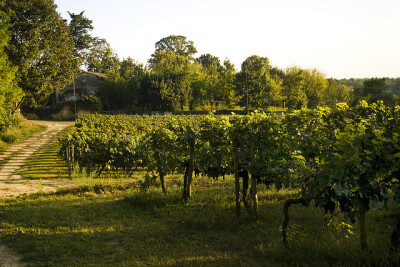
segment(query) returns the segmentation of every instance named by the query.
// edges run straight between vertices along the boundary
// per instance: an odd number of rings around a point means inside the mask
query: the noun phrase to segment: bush
[[[83,96],[77,101],[77,105],[79,109],[93,111],[100,111],[102,108],[102,104],[100,98],[97,97],[93,95],[89,95],[87,96]]]
[[[0,137],[3,142],[8,143],[10,144],[15,143],[19,140],[18,136],[12,133],[2,133],[1,135],[0,133]]]

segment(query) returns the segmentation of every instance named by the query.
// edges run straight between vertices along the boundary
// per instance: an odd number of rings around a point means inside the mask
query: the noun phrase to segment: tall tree
[[[218,68],[222,68],[221,67],[220,59],[217,57],[210,54],[203,54],[198,58],[196,59],[202,66],[206,68],[210,67],[215,66]]]
[[[220,76],[221,66],[219,58],[211,55],[212,54],[205,54],[196,59],[197,64],[200,68],[200,72],[193,86],[193,96],[192,109],[200,108],[209,110],[211,109],[215,109],[215,101],[219,100],[221,99],[217,99]]]
[[[388,84],[386,78],[370,78],[372,79],[365,80],[363,83],[362,92],[363,96],[367,97],[367,99],[371,102],[373,102],[381,99],[383,95],[388,87]]]
[[[10,38],[9,26],[8,22],[9,18],[8,14],[2,10],[4,9],[5,5],[5,0],[0,0],[0,131],[9,124],[9,119],[16,109],[18,104],[21,99],[23,95],[22,90],[18,86],[15,77],[17,69],[16,67],[11,66],[7,55],[4,50],[5,47]]]
[[[307,108],[316,108],[317,106],[321,106],[325,105],[324,101],[324,97],[326,93],[326,90],[328,86],[328,82],[325,77],[325,75],[316,69],[303,69],[304,81],[304,90],[307,97]]]
[[[153,56],[150,66],[151,72],[153,79],[153,84],[158,87],[162,98],[165,101],[167,109],[174,111],[188,109],[192,98],[192,85],[196,72],[196,70],[192,64],[188,57],[179,55],[172,52],[156,52]]]
[[[76,14],[68,12],[71,19],[69,25],[70,30],[72,35],[74,39],[74,47],[75,47],[74,51],[75,57],[79,59],[81,64],[85,61],[89,49],[92,45],[93,41],[93,37],[88,33],[95,28],[92,25],[92,20],[90,20],[83,15],[84,11],[80,12],[82,13]]]
[[[242,105],[247,105],[247,95],[248,97],[249,107],[252,108],[262,109],[270,106],[277,105],[281,99],[281,88],[282,80],[277,76],[271,76],[270,72],[272,68],[267,57],[262,57],[254,55],[247,58],[242,64],[241,70],[237,76],[239,94],[243,96],[241,102]]]
[[[236,70],[234,64],[233,64],[227,59],[225,59],[224,63],[220,71],[220,77],[218,85],[218,91],[217,95],[220,100],[221,98],[221,100],[225,106],[225,107],[229,108],[238,101],[238,98],[235,93],[236,87],[235,88]]]
[[[286,68],[283,83],[283,89],[282,91],[284,99],[284,106],[290,109],[299,109],[307,106],[307,96],[304,89],[305,81],[305,77],[304,70],[296,66]]]
[[[351,100],[350,99],[350,92],[351,88],[343,84],[338,83],[336,80],[332,79],[328,79],[328,87],[326,88],[326,92],[324,95],[324,101],[323,101],[327,106],[331,107],[335,107],[337,103],[346,103]]]
[[[51,94],[57,89],[64,88],[73,78],[78,70],[78,64],[73,55],[74,49],[74,42],[68,26],[56,10],[56,6],[53,0],[32,0],[28,1],[12,0],[6,0],[6,8],[12,10],[11,16],[9,20],[12,34],[10,42],[6,49],[9,58],[13,65],[18,66],[17,79],[18,84],[25,93],[24,107],[36,107],[44,103]]]
[[[185,56],[191,58],[196,52],[197,54],[197,50],[194,45],[193,41],[188,40],[187,41],[185,36],[177,35],[170,35],[170,36],[163,38],[155,44],[155,52],[172,52],[176,54],[181,56]]]
[[[147,71],[143,65],[136,62],[132,58],[128,58],[120,62],[119,72],[109,72],[107,76],[101,84],[101,90],[99,90],[99,95],[102,99],[103,107],[108,110],[120,110],[124,109],[126,110],[139,109],[138,105],[141,105],[138,100],[138,96],[141,83],[145,76]]]
[[[99,38],[95,38],[88,54],[86,64],[87,70],[95,72],[105,73],[110,72],[119,72],[119,60],[118,56],[105,39]]]

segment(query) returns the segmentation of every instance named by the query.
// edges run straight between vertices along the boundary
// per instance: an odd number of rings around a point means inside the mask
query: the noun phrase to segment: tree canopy
[[[196,52],[197,54],[197,50],[194,45],[193,41],[188,40],[187,41],[185,36],[177,35],[170,35],[170,36],[163,38],[155,44],[155,51],[158,52],[172,52],[178,55],[183,56],[192,57]]]
[[[68,12],[71,20],[69,24],[70,31],[74,39],[74,47],[75,57],[79,58],[82,64],[86,59],[88,51],[92,46],[93,41],[94,41],[93,37],[88,32],[94,29],[92,24],[92,20],[90,20],[83,15],[84,11],[80,12],[82,13],[76,14]]]
[[[34,0],[28,1],[10,0],[6,0],[6,8],[12,10],[9,21],[12,33],[10,41],[6,49],[7,54],[12,64],[18,67],[18,71],[16,74],[18,84],[25,93],[24,107],[37,107],[42,103],[57,89],[62,88],[70,82],[71,82],[78,70],[78,63],[74,56],[74,41],[68,26],[56,10],[56,6],[52,0]]]
[[[57,89],[62,89],[75,78],[80,66],[89,71],[103,73],[107,75],[102,84],[99,96],[102,100],[104,109],[135,111],[158,110],[178,111],[189,110],[242,109],[246,107],[253,110],[314,108],[318,106],[334,107],[338,102],[344,102],[354,105],[361,100],[372,102],[383,99],[385,104],[393,106],[399,102],[400,81],[384,78],[339,80],[327,79],[325,75],[316,69],[306,69],[296,66],[281,69],[273,66],[267,57],[252,55],[244,60],[238,72],[235,67],[227,58],[222,61],[218,57],[207,53],[194,58],[197,51],[194,42],[181,35],[171,35],[163,38],[155,43],[155,49],[146,67],[130,58],[121,60],[105,38],[91,36],[90,31],[94,28],[90,19],[84,16],[84,11],[77,14],[69,12],[70,19],[69,23],[58,14],[53,0],[34,0],[26,2],[15,0],[1,0],[3,12],[1,30],[0,64],[3,71],[2,76],[3,92],[13,92],[6,102],[16,106],[15,102],[24,94],[23,108],[33,108],[46,105],[51,94]],[[10,26],[9,34],[5,29]],[[22,93],[16,88],[22,88]]]
[[[18,68],[11,66],[11,65],[7,55],[4,50],[5,47],[10,38],[9,24],[7,23],[9,16],[3,10],[5,4],[5,0],[0,0],[0,66],[0,130],[9,125],[10,115],[17,109],[18,105],[22,98],[23,94],[22,90],[18,86],[15,77]]]

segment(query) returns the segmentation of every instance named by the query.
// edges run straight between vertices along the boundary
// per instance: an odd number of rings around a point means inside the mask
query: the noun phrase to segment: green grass
[[[328,266],[334,265],[355,266],[392,266],[400,263],[400,255],[388,255],[390,236],[400,207],[390,203],[388,209],[381,207],[371,210],[367,217],[369,252],[361,252],[357,234],[358,228],[354,225],[354,235],[347,236],[329,225],[321,209],[313,207],[292,206],[290,210],[291,220],[289,231],[290,249],[285,249],[282,243],[280,229],[283,218],[283,202],[297,193],[292,190],[277,191],[261,185],[259,189],[260,212],[259,221],[251,221],[244,210],[240,219],[235,217],[233,177],[217,181],[203,177],[194,179],[193,197],[186,206],[181,201],[182,176],[176,175],[168,178],[168,195],[163,195],[158,184],[145,192],[140,189],[138,181],[144,176],[143,171],[130,178],[121,177],[113,178],[118,174],[110,172],[104,178],[86,177],[82,174],[74,173],[72,179],[77,185],[48,194],[25,195],[13,200],[0,200],[0,242],[9,246],[19,253],[26,263],[36,266],[200,266]],[[39,150],[35,158],[31,159],[22,175],[35,179],[43,178],[56,180],[69,179],[65,164],[57,158],[58,144],[52,143]]]
[[[357,235],[348,237],[332,228],[328,227],[320,208],[296,206],[291,209],[291,226],[289,233],[291,247],[288,251],[283,247],[279,230],[282,219],[282,196],[290,197],[294,191],[286,191],[279,193],[274,190],[260,189],[260,219],[256,222],[252,222],[245,213],[238,220],[235,216],[232,180],[215,182],[206,178],[196,180],[194,187],[194,195],[188,205],[183,205],[179,188],[171,184],[168,195],[164,196],[159,188],[152,188],[146,193],[134,187],[126,187],[100,182],[91,186],[81,185],[52,194],[39,194],[21,197],[15,200],[2,200],[0,208],[1,243],[8,244],[22,255],[27,263],[40,266],[88,266],[92,265],[111,266],[154,265],[165,266],[180,265],[249,266],[272,265],[389,265],[395,263],[400,257],[388,256],[390,227],[394,222],[390,215],[397,212],[394,208],[387,210],[381,208],[370,212],[368,219],[370,249],[369,253],[361,253]]]
[[[3,151],[12,145],[19,142],[24,139],[35,133],[45,129],[45,126],[35,124],[21,117],[20,120],[21,120],[20,125],[11,127],[10,128],[5,130],[5,131],[0,132],[0,152]]]

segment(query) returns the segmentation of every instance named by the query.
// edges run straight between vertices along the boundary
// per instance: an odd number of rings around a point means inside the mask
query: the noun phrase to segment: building
[[[61,103],[70,101],[79,100],[83,96],[96,95],[99,89],[99,84],[102,79],[106,77],[106,75],[101,73],[90,72],[86,71],[79,74],[76,76],[74,83],[67,85],[64,89],[56,91],[56,103]]]

